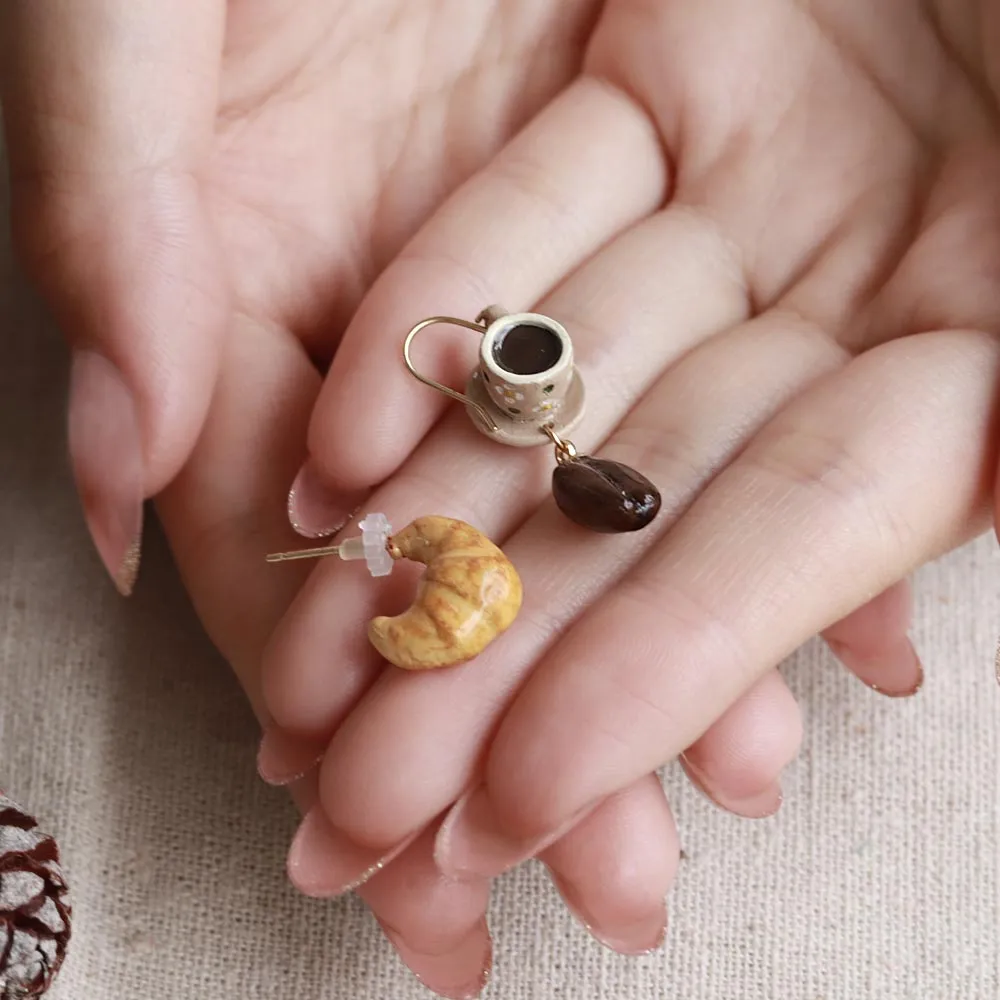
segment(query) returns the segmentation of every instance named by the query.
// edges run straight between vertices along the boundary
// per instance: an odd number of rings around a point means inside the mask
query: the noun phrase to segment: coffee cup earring
[[[589,530],[606,533],[632,532],[647,527],[660,511],[661,495],[652,482],[638,471],[618,462],[579,454],[568,435],[583,419],[586,399],[582,377],[575,364],[573,346],[567,330],[553,318],[537,313],[510,313],[495,304],[483,310],[474,322],[450,316],[431,317],[416,324],[404,339],[403,358],[408,371],[421,382],[464,405],[476,429],[494,442],[515,447],[534,447],[551,443],[555,449],[556,464],[552,478],[552,492],[558,508],[572,521]],[[420,373],[412,361],[412,343],[421,332],[434,325],[451,325],[469,329],[481,335],[478,363],[467,379],[464,394]]]

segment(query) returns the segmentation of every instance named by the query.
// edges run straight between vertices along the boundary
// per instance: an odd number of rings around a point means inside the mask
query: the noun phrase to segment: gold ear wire
[[[420,373],[414,365],[411,356],[411,346],[417,335],[425,329],[433,325],[454,325],[475,331],[481,334],[485,332],[483,326],[456,317],[438,316],[423,320],[410,330],[403,344],[403,358],[409,372],[422,383],[474,410],[487,428],[494,432],[499,430],[498,425],[483,407],[464,394],[450,388]]]

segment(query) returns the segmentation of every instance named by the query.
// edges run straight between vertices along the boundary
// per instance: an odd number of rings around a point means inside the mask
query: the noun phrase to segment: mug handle
[[[476,331],[482,335],[486,333],[486,328],[478,323],[473,323],[456,317],[438,316],[423,320],[410,330],[403,344],[403,357],[407,368],[412,375],[421,382],[474,410],[488,429],[494,432],[499,430],[498,425],[483,407],[464,394],[448,387],[420,373],[414,365],[411,356],[411,346],[417,335],[425,329],[434,325],[453,325]],[[489,321],[489,317],[484,313],[480,318]]]

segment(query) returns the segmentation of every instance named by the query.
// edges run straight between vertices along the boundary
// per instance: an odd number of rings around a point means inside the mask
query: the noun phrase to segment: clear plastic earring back
[[[360,523],[361,535],[350,538],[337,545],[276,554],[268,557],[268,562],[278,562],[336,556],[345,561],[365,561],[371,577],[385,577],[391,573],[394,561],[388,549],[392,529],[387,517],[381,513],[369,513]]]

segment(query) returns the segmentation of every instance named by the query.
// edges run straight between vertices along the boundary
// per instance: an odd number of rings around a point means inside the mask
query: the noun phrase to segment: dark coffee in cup
[[[563,345],[561,338],[553,331],[544,327],[526,324],[519,324],[502,332],[492,343],[492,356],[498,367],[511,374],[523,376],[540,374],[554,368],[562,357]]]
[[[522,313],[513,315],[501,314],[492,319],[484,334],[480,349],[479,378],[490,407],[504,424],[523,423],[539,426],[552,423],[557,419],[574,375],[572,344],[564,328],[555,320],[539,314]]]

